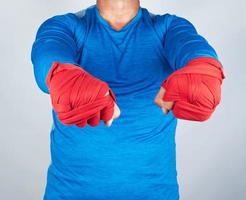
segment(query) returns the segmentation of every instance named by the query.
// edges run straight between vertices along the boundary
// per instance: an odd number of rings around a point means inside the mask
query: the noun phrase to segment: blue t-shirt
[[[171,14],[155,15],[149,12],[146,8],[140,7],[135,17],[119,31],[114,30],[100,14],[97,6],[93,5],[77,13],[69,13],[52,17],[48,19],[39,27],[35,41],[32,48],[32,59],[36,81],[41,90],[49,94],[45,80],[53,61],[77,64],[94,76],[106,82],[116,95],[117,103],[121,111],[120,117],[114,121],[110,128],[106,127],[102,121],[95,127],[88,126],[81,128],[74,125],[68,126],[61,123],[57,117],[56,112],[52,109],[53,123],[50,135],[51,161],[47,175],[47,182],[44,196],[45,200],[57,200],[62,199],[73,200],[179,200],[179,188],[177,178],[175,144],[175,132],[177,121],[171,112],[165,116],[159,107],[154,103],[154,99],[160,88],[161,83],[174,71],[184,66],[191,59],[203,56],[217,58],[216,52],[202,36],[198,34],[194,27],[188,20]]]

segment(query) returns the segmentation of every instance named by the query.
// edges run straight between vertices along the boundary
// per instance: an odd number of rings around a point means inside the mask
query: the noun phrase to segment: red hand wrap
[[[175,117],[182,119],[198,121],[203,121],[208,119],[214,111],[216,107],[219,103],[221,99],[221,88],[222,80],[225,78],[222,66],[218,61],[212,58],[205,57],[201,57],[192,60],[184,67],[176,71],[168,77],[168,79],[164,81],[161,86],[166,90],[163,100],[166,101],[174,101],[174,105],[172,109]]]
[[[100,122],[100,120],[107,121],[111,119],[113,115],[114,111],[114,102],[116,102],[116,98],[113,92],[109,87],[107,83],[100,80],[94,77],[80,67],[72,64],[62,64],[58,62],[54,62],[47,76],[46,82],[49,89],[52,105],[55,111],[57,112],[59,120],[63,123],[67,125],[72,125],[74,124],[80,127],[84,127],[87,123],[92,126],[97,126]],[[109,90],[109,95],[105,96],[105,95]]]

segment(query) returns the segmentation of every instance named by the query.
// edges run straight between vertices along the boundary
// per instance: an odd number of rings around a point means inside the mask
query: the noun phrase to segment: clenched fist
[[[197,58],[192,60],[184,67],[176,71],[167,78],[161,85],[160,90],[156,96],[154,102],[162,109],[165,114],[172,110],[174,115],[178,118],[183,119],[197,121],[204,121],[208,119],[214,111],[217,106],[220,102],[221,98],[221,88],[222,80],[225,78],[221,64],[216,60],[212,58]]]
[[[69,125],[76,125],[79,127],[83,127],[88,124],[93,127],[99,125],[101,119],[103,120],[106,126],[110,126],[115,118],[119,117],[120,113],[120,110],[116,103],[116,98],[113,92],[109,87],[107,83],[98,79],[87,72],[80,67],[72,64],[63,64],[58,62],[54,62],[47,76],[46,82],[49,89],[52,105],[55,111],[57,112],[59,120],[64,124]]]

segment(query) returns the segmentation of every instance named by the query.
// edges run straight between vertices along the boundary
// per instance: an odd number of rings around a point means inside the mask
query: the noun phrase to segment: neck
[[[114,29],[119,30],[135,17],[137,13],[140,6],[140,4],[139,0],[97,0],[97,6],[99,10],[100,14]]]

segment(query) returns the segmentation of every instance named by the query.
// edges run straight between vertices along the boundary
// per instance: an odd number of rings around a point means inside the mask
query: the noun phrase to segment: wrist
[[[49,71],[48,72],[46,79],[46,83],[49,89],[50,87],[50,83],[52,79],[56,74],[61,73],[67,73],[68,71],[75,70],[76,68],[77,73],[75,74],[80,73],[88,73],[85,70],[78,65],[74,64],[66,63],[61,63],[56,61],[54,62],[53,62],[51,67]]]

